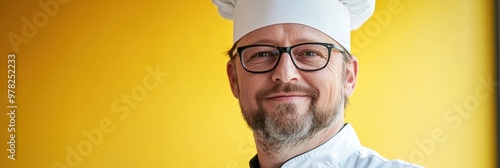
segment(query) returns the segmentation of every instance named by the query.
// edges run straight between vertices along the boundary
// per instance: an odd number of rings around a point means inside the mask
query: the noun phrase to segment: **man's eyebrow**
[[[297,43],[314,42],[323,42],[325,41],[316,39],[308,38],[297,38],[299,39],[295,39],[293,40]]]

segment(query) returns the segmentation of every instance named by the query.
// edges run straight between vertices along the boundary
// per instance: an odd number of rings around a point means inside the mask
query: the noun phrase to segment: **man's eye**
[[[314,51],[303,51],[299,53],[298,52],[297,56],[310,57],[322,56],[322,54],[318,52]]]
[[[277,55],[277,53],[271,52],[261,52],[257,53],[253,56],[258,57],[268,57]]]
[[[306,56],[318,56],[319,54],[315,52],[309,51],[308,51],[303,54]]]

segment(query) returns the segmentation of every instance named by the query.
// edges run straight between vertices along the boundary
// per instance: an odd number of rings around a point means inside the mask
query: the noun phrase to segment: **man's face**
[[[342,53],[332,49],[329,63],[325,68],[317,71],[302,71],[296,68],[288,53],[284,53],[275,69],[265,73],[251,73],[244,70],[238,56],[228,62],[227,70],[234,96],[238,98],[245,120],[257,135],[267,141],[284,144],[291,144],[306,140],[319,130],[331,126],[337,119],[342,118],[345,99],[352,93],[355,84],[357,63],[355,59],[350,63],[345,64]],[[301,43],[310,42],[321,42],[338,44],[328,36],[318,30],[299,24],[279,24],[258,29],[241,38],[236,46],[242,46],[254,44],[264,44],[276,46],[290,46]]]

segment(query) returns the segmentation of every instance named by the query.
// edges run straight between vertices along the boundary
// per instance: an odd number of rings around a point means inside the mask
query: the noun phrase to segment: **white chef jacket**
[[[421,168],[421,166],[409,163],[399,160],[388,160],[373,150],[362,146],[357,136],[353,127],[349,124],[345,124],[343,128],[338,133],[325,143],[307,152],[292,158],[282,164],[281,168]],[[257,155],[250,160],[250,168],[260,168]]]

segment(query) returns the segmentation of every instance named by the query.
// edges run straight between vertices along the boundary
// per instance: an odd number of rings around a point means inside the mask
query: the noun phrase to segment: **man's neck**
[[[298,155],[302,154],[315,148],[316,147],[321,145],[327,141],[332,137],[343,127],[344,123],[343,119],[341,119],[329,127],[325,128],[325,129],[318,132],[309,140],[297,146],[289,147],[276,151],[265,151],[266,144],[262,144],[255,136],[255,140],[258,153],[258,158],[261,168],[279,168],[283,163],[292,158]]]

